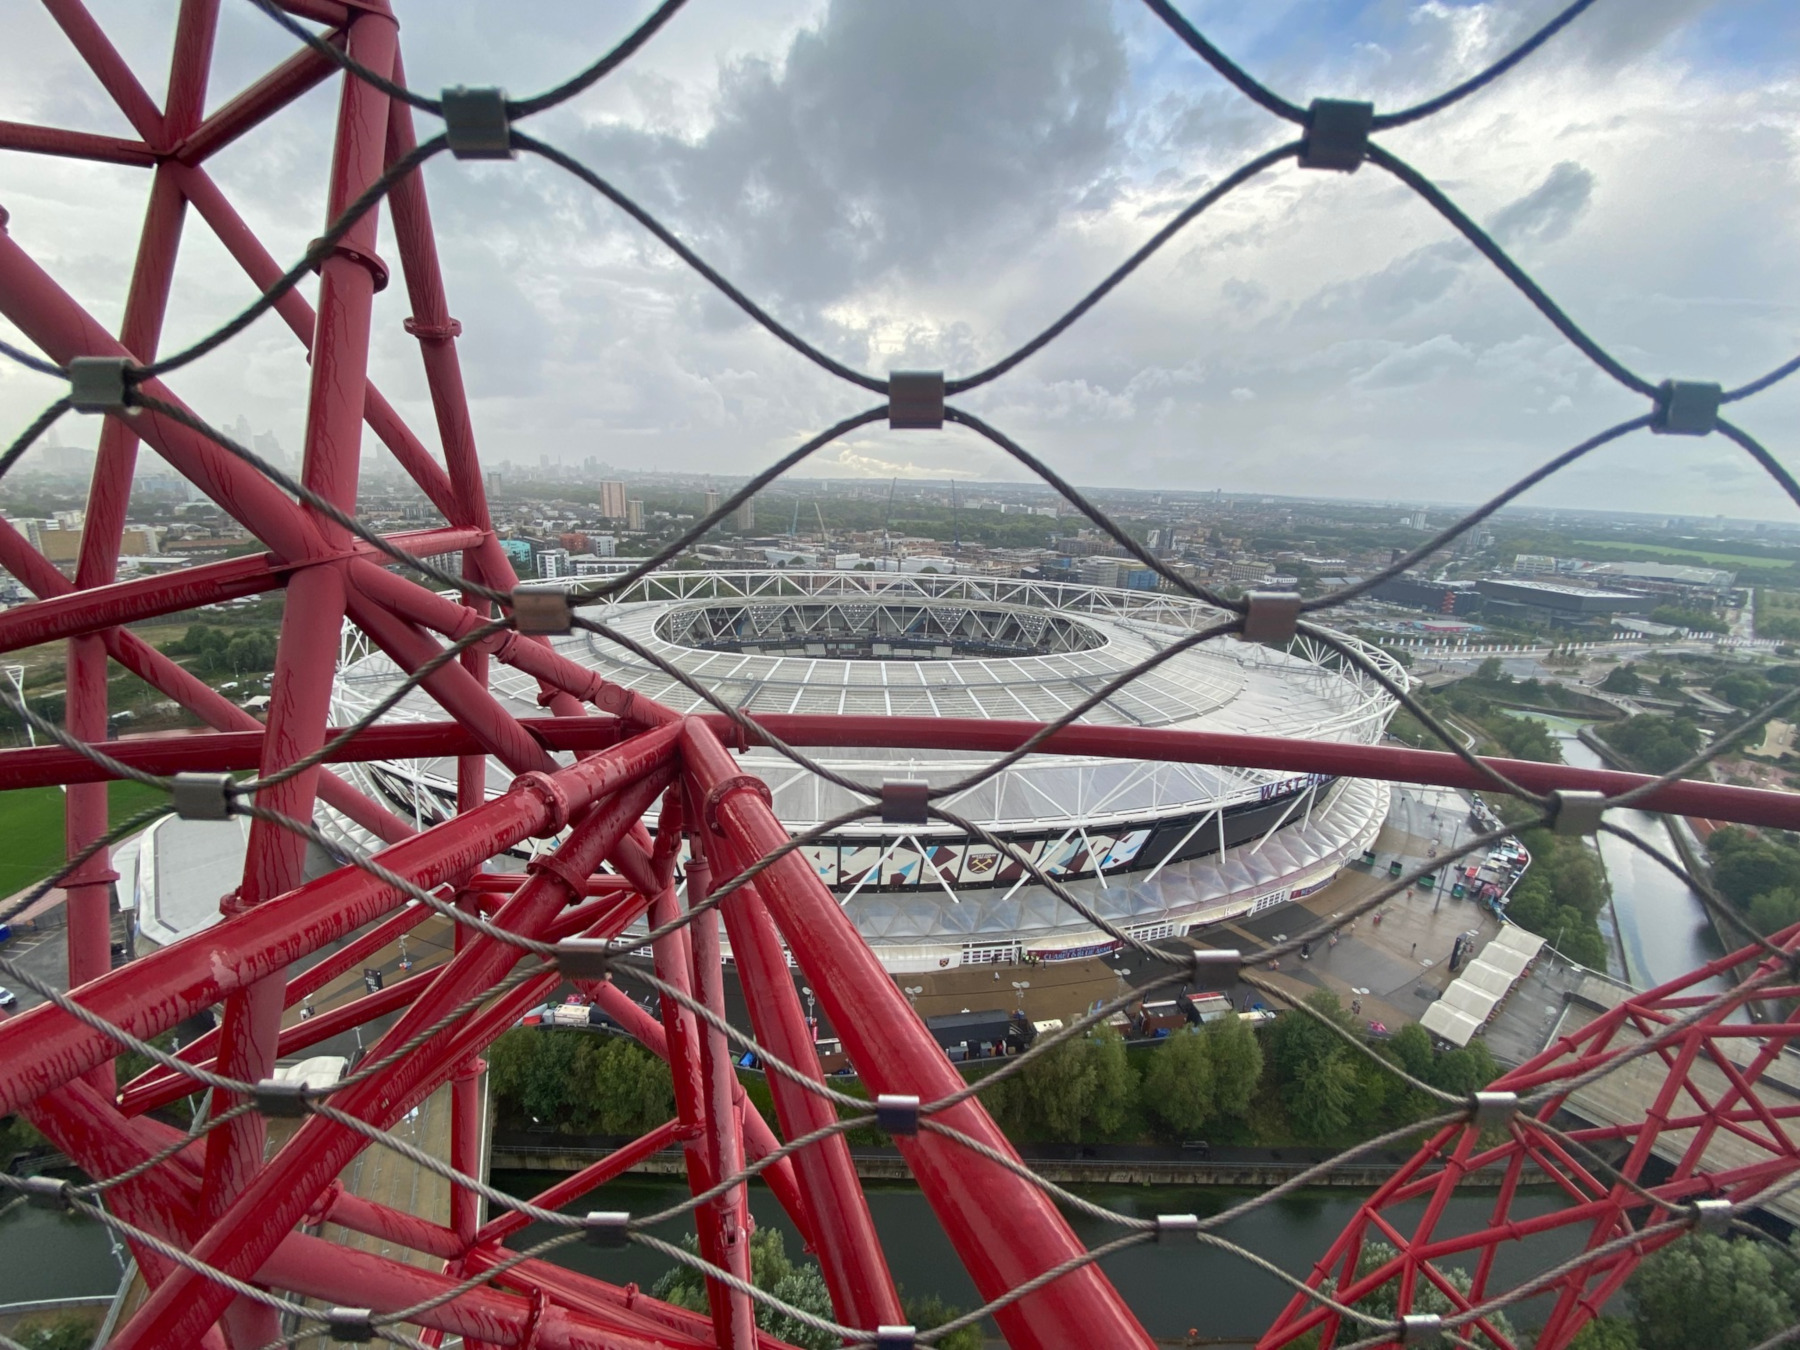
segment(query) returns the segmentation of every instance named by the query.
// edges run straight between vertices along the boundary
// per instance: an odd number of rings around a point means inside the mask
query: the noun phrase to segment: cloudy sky
[[[1227,86],[1137,0],[694,0],[626,68],[528,127],[633,196],[773,314],[838,360],[873,373],[916,366],[966,374],[1009,352],[1060,314],[1198,194],[1293,131]],[[1644,405],[1585,360],[1429,208],[1383,171],[1309,172],[1288,164],[1267,172],[1194,223],[1051,347],[962,402],[1081,483],[1467,502]],[[1601,343],[1642,374],[1744,382],[1800,351],[1800,8],[1788,0],[1603,0],[1509,78],[1442,115],[1379,137],[1481,221]],[[749,321],[615,207],[544,161],[473,165],[440,157],[426,171],[479,436],[488,461],[599,458],[616,466],[747,473],[875,398],[820,371]],[[1186,0],[1189,18],[1269,85],[1299,104],[1322,94],[1403,107],[1478,70],[1555,12],[1559,0]],[[519,96],[555,83],[616,41],[649,10],[642,0],[396,0],[410,84],[499,84]],[[0,182],[10,232],[94,313],[116,324],[142,210],[145,172],[4,154]],[[1638,435],[1535,491],[1532,503],[1787,518],[1796,514],[1728,443]],[[278,258],[295,259],[320,229],[335,86],[325,86],[216,158],[211,171]],[[271,319],[172,382],[201,412],[301,443],[306,364],[286,328]],[[129,130],[43,10],[16,0],[0,55],[0,117],[128,135]],[[812,473],[1015,478],[1020,472],[968,433],[876,430],[822,451]],[[189,222],[165,347],[199,334],[249,301],[249,285],[200,223]],[[430,443],[435,434],[399,283],[378,298],[373,376]],[[293,41],[244,0],[225,0],[211,100],[219,103],[293,49]],[[173,0],[89,0],[153,94],[161,97]],[[1736,410],[1746,428],[1800,464],[1800,376]],[[18,429],[55,393],[43,378],[0,368],[0,420]]]

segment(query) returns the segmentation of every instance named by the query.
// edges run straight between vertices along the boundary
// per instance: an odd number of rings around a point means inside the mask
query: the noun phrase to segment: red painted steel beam
[[[268,481],[200,434],[160,413],[142,408],[132,420],[132,428],[180,472],[279,555],[290,561],[319,559],[340,551],[330,547],[297,506]],[[32,260],[4,230],[0,230],[0,308],[49,359],[64,365],[77,356],[134,357]],[[143,394],[174,406],[184,406],[160,380],[146,380],[139,387]]]
[[[345,1189],[335,1181],[324,1209],[326,1219],[345,1228],[447,1260],[459,1258],[465,1247],[452,1229],[367,1200]]]
[[[132,623],[270,591],[285,585],[292,568],[273,555],[265,553],[220,560],[133,580],[94,586],[75,592],[14,607],[0,613],[0,653],[116,625]],[[395,546],[419,556],[459,549],[482,537],[482,531],[468,528],[445,527],[386,536]],[[351,553],[380,563],[387,559],[372,546],[359,540],[351,544]]]
[[[320,1116],[310,1117],[191,1250],[198,1260],[246,1278],[255,1274],[314,1200],[367,1141],[361,1135]],[[550,923],[574,893],[560,873],[586,877],[654,800],[674,772],[670,760],[677,728],[644,732],[626,748],[576,763],[564,775],[610,759],[614,784],[629,781],[604,805],[581,820],[545,866],[501,909],[494,922],[510,932],[531,937]],[[477,990],[490,990],[524,954],[521,948],[483,936],[455,955],[426,993],[409,1008],[370,1053],[379,1058],[437,1022]],[[333,1101],[338,1108],[384,1129],[464,1058],[453,1030],[438,1033],[379,1077],[342,1090]],[[174,1276],[150,1297],[117,1336],[116,1350],[143,1350],[190,1339],[215,1319],[229,1300],[228,1289],[185,1271]],[[254,916],[281,905],[278,899],[250,911]]]
[[[815,1223],[813,1242],[840,1321],[859,1328],[903,1323],[905,1319],[845,1137],[841,1134],[828,1137],[794,1155],[794,1167],[805,1185]],[[825,1081],[779,937],[755,887],[744,885],[725,900],[721,908],[756,1039],[775,1056],[821,1084]],[[833,1105],[792,1081],[786,1074],[769,1073],[768,1081],[783,1136],[791,1140],[830,1124],[837,1118]],[[732,874],[743,870],[743,859],[727,854],[723,864]]]
[[[541,1209],[556,1210],[586,1195],[676,1142],[683,1127],[678,1120],[670,1120],[531,1198],[530,1203]],[[480,1228],[474,1236],[471,1246],[503,1243],[506,1238],[528,1226],[532,1219],[519,1211],[509,1210]]]
[[[515,772],[548,771],[556,766],[546,750],[522,728],[518,720],[459,663],[447,662],[422,679],[421,688],[477,736],[483,750],[494,755]],[[370,594],[370,580],[378,576],[408,586],[412,585],[380,569],[371,567],[354,573],[356,585],[350,596],[350,615],[366,634],[404,670],[416,672],[442,653],[442,648],[430,635],[384,608]]]
[[[204,939],[160,948],[78,990],[78,1001],[101,1017],[143,1038],[155,1036],[255,979],[262,978],[390,913],[407,898],[401,890],[354,868],[343,868],[207,929]],[[382,866],[428,890],[467,874],[488,858],[528,838],[555,834],[571,814],[663,765],[667,747],[655,743],[610,751],[581,760],[545,779],[528,778],[488,804],[375,854]],[[0,1114],[5,1114],[117,1052],[106,1036],[48,1004],[0,1022],[0,1060],[9,1070],[0,1081]]]
[[[298,52],[224,104],[171,146],[169,156],[187,165],[198,165],[331,76],[338,68],[335,63],[309,46]],[[322,35],[327,42],[342,48],[342,34],[335,32]]]
[[[157,163],[157,154],[143,141],[47,127],[11,121],[0,121],[0,149],[149,168]]]
[[[1455,754],[1382,745],[1356,746],[1336,742],[1157,729],[1077,727],[1057,731],[1040,752],[1333,774],[1387,781],[1493,791],[1490,784]],[[771,715],[758,718],[772,732],[798,747],[864,746],[927,749],[975,749],[998,754],[1017,747],[1043,725],[1031,722]],[[1656,790],[1637,809],[1800,831],[1800,795],[1685,779]],[[150,773],[254,768],[250,742],[223,735],[150,737],[110,745],[109,754]],[[457,722],[377,725],[331,758],[333,763],[462,755],[481,749],[478,740]],[[1595,790],[1614,796],[1653,781],[1646,775],[1490,757],[1486,762],[1532,791]],[[82,757],[59,749],[0,749],[0,789],[79,781],[104,776]],[[532,738],[550,750],[586,753],[618,743],[622,730],[611,718],[517,718]],[[736,726],[723,716],[710,714],[699,717],[723,738]],[[854,731],[841,728],[839,722],[858,722]]]
[[[666,1063],[671,1062],[668,1037],[663,1024],[611,982],[577,981],[575,986],[642,1045]],[[764,1168],[760,1175],[800,1233],[808,1250],[816,1248],[816,1228],[809,1197],[801,1189],[791,1158],[783,1158]],[[781,1143],[759,1109],[739,1084],[735,1104],[741,1120],[746,1150],[752,1159],[760,1160],[777,1151]]]
[[[870,1091],[913,1094],[928,1103],[962,1089],[962,1079],[806,859],[791,851],[760,874],[759,889]],[[995,1299],[1086,1250],[1048,1197],[1021,1177],[938,1135],[925,1132],[896,1141],[983,1299]],[[1150,1340],[1116,1290],[1095,1266],[1079,1268],[1000,1311],[995,1317],[1010,1345],[1020,1347],[1079,1344],[1150,1347]],[[720,828],[739,856],[763,858],[787,842],[789,835],[713,734],[700,723],[687,722],[682,752],[695,796],[714,805]],[[967,1100],[935,1118],[1010,1157],[1017,1154],[977,1100]]]
[[[646,1297],[634,1287],[623,1289],[539,1258],[515,1264],[499,1277],[503,1282],[540,1292],[555,1305],[595,1315],[609,1310],[634,1316],[656,1329],[653,1334],[666,1340],[670,1347],[692,1347],[696,1350],[716,1350],[716,1344],[705,1316]],[[492,1269],[509,1256],[504,1252],[485,1247],[470,1253],[463,1266],[469,1275]],[[791,1350],[788,1343],[760,1330],[757,1337],[758,1350]]]
[[[166,139],[163,116],[120,54],[79,0],[43,0],[44,6],[140,136],[161,153]]]

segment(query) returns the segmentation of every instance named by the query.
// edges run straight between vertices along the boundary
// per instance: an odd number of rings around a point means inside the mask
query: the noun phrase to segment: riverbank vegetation
[[[1793,836],[1771,831],[1755,833],[1741,827],[1729,826],[1715,830],[1706,842],[1715,887],[1757,932],[1768,935],[1800,921],[1800,849],[1793,841]]]
[[[1025,1144],[1185,1142],[1200,1138],[1225,1146],[1347,1145],[1430,1115],[1436,1106],[1312,1017],[1289,1011],[1258,1032],[1234,1016],[1177,1032],[1158,1043],[1129,1046],[1110,1029],[1070,1040],[1032,1059],[981,1093],[984,1104],[1011,1138]],[[551,1130],[565,1135],[635,1136],[657,1127],[675,1112],[668,1068],[632,1041],[577,1029],[516,1028],[498,1039],[487,1053],[494,1107],[500,1129]],[[1436,1052],[1427,1033],[1411,1024],[1372,1046],[1376,1054],[1424,1081],[1460,1095],[1485,1085],[1498,1071],[1484,1046]],[[1307,1002],[1352,1038],[1367,1031],[1330,991],[1316,991]],[[775,1123],[766,1078],[749,1072],[740,1075],[751,1100]],[[848,1133],[852,1145],[885,1145],[886,1134],[866,1126]],[[994,1073],[1008,1064],[998,1059],[967,1066],[971,1079]],[[833,1084],[851,1095],[865,1096],[861,1083],[849,1078]]]
[[[1572,1350],[1752,1350],[1795,1323],[1800,1314],[1800,1247],[1785,1254],[1771,1245],[1751,1240],[1689,1235],[1645,1258],[1626,1284],[1625,1298],[1616,1300],[1608,1314],[1588,1323],[1569,1345]]]
[[[751,1283],[757,1288],[806,1313],[830,1320],[834,1315],[827,1286],[817,1262],[794,1262],[787,1254],[781,1230],[762,1226],[750,1238]],[[835,1350],[841,1339],[759,1301],[755,1306],[755,1320],[759,1330],[804,1350]],[[690,1311],[703,1314],[710,1312],[703,1273],[688,1264],[677,1264],[656,1281],[651,1290],[653,1296]],[[910,1299],[900,1290],[905,1320],[918,1332],[928,1331],[963,1315],[963,1310],[946,1304],[936,1295]],[[979,1324],[958,1329],[932,1343],[941,1350],[981,1350],[984,1338]],[[682,1240],[686,1251],[699,1255],[698,1240],[691,1234]]]
[[[1686,717],[1657,714],[1642,714],[1596,728],[1596,734],[1643,771],[1656,774],[1666,773],[1690,759],[1700,748],[1702,736],[1695,722]]]

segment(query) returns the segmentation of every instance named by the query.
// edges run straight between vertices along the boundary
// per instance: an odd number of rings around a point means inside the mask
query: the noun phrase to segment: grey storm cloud
[[[701,240],[749,286],[771,288],[790,303],[819,306],[900,271],[913,278],[958,270],[983,253],[1052,224],[1059,212],[1084,193],[1120,146],[1116,114],[1128,74],[1122,44],[1105,8],[1075,0],[923,0],[905,5],[834,4],[815,30],[801,31],[782,60],[742,59],[724,73],[713,123],[697,140],[627,127],[598,128],[584,136],[583,153],[592,163],[622,165],[620,180],[634,185],[689,238]]]
[[[1593,193],[1595,178],[1592,172],[1572,161],[1565,160],[1554,165],[1542,183],[1498,212],[1489,225],[1490,233],[1503,244],[1552,242],[1567,234],[1587,206]]]

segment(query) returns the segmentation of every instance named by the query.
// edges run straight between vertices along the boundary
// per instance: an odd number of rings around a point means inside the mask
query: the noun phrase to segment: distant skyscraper
[[[750,531],[754,529],[755,523],[754,498],[750,498],[741,503],[735,513],[735,527],[740,531]]]
[[[628,530],[641,532],[644,528],[644,502],[640,499],[631,499],[627,501],[626,521]]]
[[[495,470],[487,474],[487,490],[490,495],[498,495],[501,487],[501,474]]]
[[[621,481],[608,481],[600,482],[599,495],[599,507],[601,515],[609,519],[623,520],[628,518],[628,508],[625,485]]]
[[[718,509],[721,499],[717,489],[707,488],[704,495],[703,515],[710,516]]]

